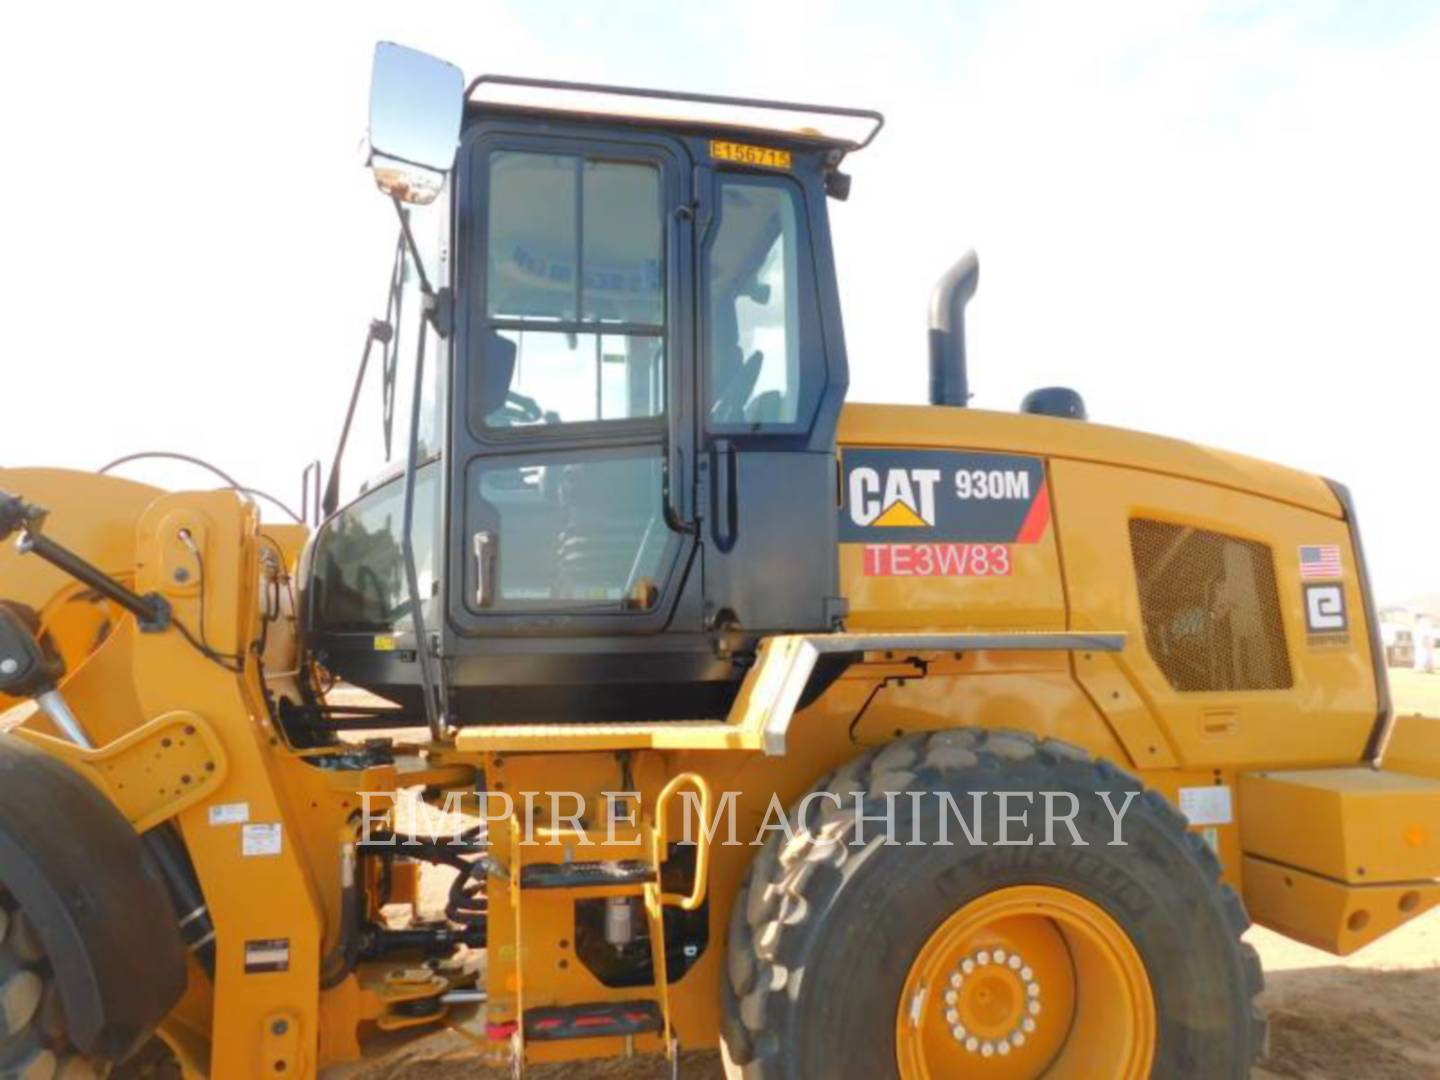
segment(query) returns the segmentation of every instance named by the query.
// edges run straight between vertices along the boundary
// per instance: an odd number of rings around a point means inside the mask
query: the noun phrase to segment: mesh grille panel
[[[1146,640],[1149,651],[1173,688],[1180,691],[1217,691],[1287,689],[1293,684],[1281,617],[1272,551],[1267,545],[1214,532],[1147,519],[1131,519],[1130,533]]]

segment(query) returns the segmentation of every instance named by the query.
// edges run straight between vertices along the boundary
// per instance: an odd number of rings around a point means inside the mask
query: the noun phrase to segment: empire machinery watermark
[[[888,846],[1125,846],[1124,821],[1139,791],[1000,790],[988,791],[810,792],[789,810],[778,794],[772,795],[758,826],[742,827],[742,820],[754,821],[755,805],[742,812],[742,792],[726,791],[708,799],[689,789],[677,793],[669,808],[666,837],[674,843],[759,847],[778,835],[784,843],[803,838],[861,846],[878,843]],[[589,798],[578,792],[552,790],[543,792],[449,791],[442,805],[408,799],[403,791],[362,791],[362,832],[367,847],[430,844],[473,845],[498,826],[515,830],[522,845],[563,847],[639,847],[646,843],[639,791],[605,791]],[[398,827],[402,817],[409,829]]]

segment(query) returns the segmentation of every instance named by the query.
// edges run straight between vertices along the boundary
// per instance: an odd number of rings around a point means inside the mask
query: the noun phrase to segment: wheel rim
[[[1046,886],[1014,886],[987,893],[955,912],[926,941],[908,973],[896,1015],[896,1046],[900,1075],[907,1080],[928,1080],[963,1075],[990,1080],[1014,1080],[1044,1076],[1147,1077],[1155,1054],[1156,1028],[1154,997],[1140,954],[1117,922],[1098,905],[1070,891]]]

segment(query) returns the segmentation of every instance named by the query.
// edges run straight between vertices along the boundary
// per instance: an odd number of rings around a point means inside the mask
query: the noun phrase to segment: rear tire
[[[0,889],[0,1077],[4,1080],[91,1080],[105,1076],[109,1066],[82,1055],[68,1042],[63,1008],[55,978],[32,924],[7,893]]]
[[[1263,1047],[1265,1022],[1252,1003],[1263,982],[1258,955],[1238,938],[1249,924],[1238,896],[1220,881],[1219,861],[1168,801],[1113,766],[1068,745],[1019,733],[962,729],[910,736],[864,755],[824,778],[812,790],[838,793],[846,807],[813,799],[803,824],[792,809],[793,840],[774,834],[757,857],[736,899],[730,924],[722,1045],[728,1076],[764,1080],[834,1076],[899,1077],[900,1007],[913,966],[956,913],[1021,890],[1061,890],[1123,932],[1116,937],[1141,960],[1154,1008],[1145,1050],[1153,1077],[1245,1077]],[[1073,846],[1063,824],[1056,829],[1055,846],[993,846],[999,828],[994,797],[982,802],[980,844],[968,845],[952,817],[948,833],[955,846],[902,846],[912,838],[909,798],[896,799],[899,847],[884,844],[884,826],[870,821],[865,845],[856,843],[852,792],[864,792],[867,816],[883,813],[886,792],[951,792],[969,819],[969,792],[1074,792],[1081,802],[1075,825],[1087,846]],[[1129,791],[1137,793],[1124,818],[1125,847],[1109,846],[1114,825],[1095,792],[1108,790],[1117,809]],[[916,836],[936,840],[939,802],[925,798]],[[934,1076],[964,1070],[950,1061],[925,1069]],[[1073,999],[1079,1003],[1087,992],[1077,964]],[[1077,1021],[1054,1037],[1072,1041],[1083,1026]],[[1067,1041],[1036,1075],[1065,1059]],[[938,992],[922,1004],[943,1011]],[[1091,1060],[1088,1075],[1110,1074]]]

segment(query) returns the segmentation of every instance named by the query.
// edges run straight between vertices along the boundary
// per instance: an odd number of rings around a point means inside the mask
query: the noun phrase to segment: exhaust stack
[[[930,402],[935,405],[965,407],[969,399],[964,321],[965,308],[976,292],[979,269],[976,253],[971,249],[938,280],[931,297],[929,320]]]

